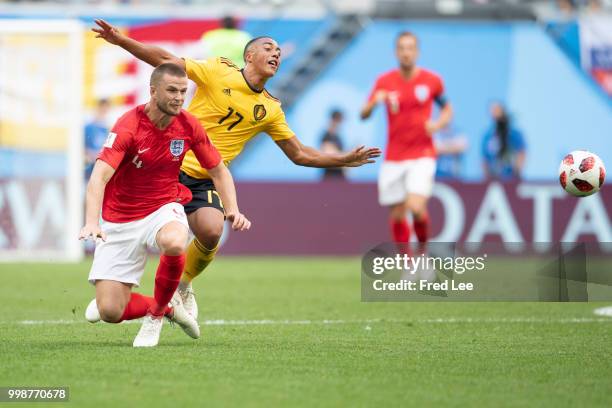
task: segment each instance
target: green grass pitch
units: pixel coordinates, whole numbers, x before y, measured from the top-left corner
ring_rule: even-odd
[[[0,264],[2,315],[0,319],[0,386],[70,386],[70,402],[53,406],[123,407],[254,406],[332,406],[493,406],[612,407],[612,318],[596,317],[592,310],[606,304],[582,303],[364,303],[360,301],[360,260],[355,258],[235,258],[221,256],[194,285],[199,299],[202,338],[194,342],[180,330],[165,323],[159,346],[153,349],[132,349],[131,344],[140,324],[88,324],[82,315],[95,290],[86,281],[90,261],[75,265],[53,264]],[[148,264],[140,291],[151,295],[156,259]]]

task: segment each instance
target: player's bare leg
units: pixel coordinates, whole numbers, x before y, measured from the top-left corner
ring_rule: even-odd
[[[417,194],[408,194],[405,204],[405,208],[412,213],[414,230],[420,245],[419,250],[421,251],[425,251],[429,236],[429,220],[427,208],[428,197]]]
[[[174,296],[184,269],[185,259],[185,253],[188,236],[188,229],[182,224],[178,222],[170,222],[163,227],[157,234],[157,243],[162,253],[159,266],[156,274],[155,287],[155,299],[157,304],[163,307],[171,300],[172,302],[172,311],[167,315],[170,319],[178,324],[191,338],[198,338],[200,335],[199,327],[195,318],[186,312],[179,298]],[[158,314],[159,310],[152,310],[153,315]]]
[[[392,236],[394,241],[402,251],[407,249],[407,244],[410,240],[410,229],[406,219],[407,215],[407,208],[405,202],[400,202],[400,203],[389,206],[389,213]]]
[[[412,213],[413,223],[415,233],[419,242],[418,255],[425,254],[427,253],[427,244],[429,237],[429,220],[427,208],[428,197],[422,195],[410,193],[407,197],[405,204],[405,206],[410,213]],[[419,271],[419,277],[428,281],[434,281],[436,276],[436,270],[427,266],[423,266]]]
[[[191,283],[193,279],[199,275],[212,261],[218,249],[224,226],[224,215],[219,209],[210,207],[203,207],[187,215],[190,228],[195,236],[187,248],[185,269],[178,288],[178,292],[186,310],[196,318],[198,315],[198,309]]]
[[[130,299],[131,289],[132,285],[116,281],[108,280],[99,280],[95,282],[96,294],[96,298],[97,310],[101,320],[111,323],[117,323],[122,321],[124,311]]]
[[[163,310],[170,301],[178,285],[184,267],[186,243],[188,236],[188,230],[184,225],[177,221],[172,221],[163,226],[158,232],[156,238],[156,242],[161,251],[160,262],[156,273],[155,282],[154,296],[156,303],[151,310],[151,314],[158,317],[163,316]]]
[[[217,251],[219,242],[223,233],[224,223],[224,214],[216,208],[208,207],[203,207],[191,213],[187,216],[190,228],[196,237],[188,249],[187,256],[188,259],[182,281],[190,282],[196,277],[209,265]],[[190,252],[195,241],[198,251]],[[193,254],[194,262],[190,262]]]
[[[144,319],[143,324],[133,343],[134,347],[151,347],[157,345],[163,323],[162,317],[167,313],[170,319],[176,321],[188,335],[194,338],[199,337],[199,328],[196,321],[186,313],[181,313],[182,305],[178,303],[173,303],[173,310],[168,311],[168,306],[177,287],[184,265],[184,255],[188,233],[187,228],[182,224],[176,221],[172,221],[163,226],[157,233],[156,241],[161,252],[160,261],[155,278],[154,301]]]
[[[405,201],[389,206],[389,221],[393,239],[397,247],[398,252],[402,254],[411,255],[412,252],[410,246],[410,228],[407,219],[407,209]],[[411,271],[407,271],[402,275],[402,279],[410,281],[417,279],[417,275]]]
[[[155,302],[153,297],[147,296],[137,293],[131,292],[132,284],[109,280],[98,280],[96,283],[96,297],[91,301],[86,310],[85,315],[86,319],[92,323],[96,323],[102,320],[109,323],[119,323],[125,320],[131,320],[144,317]],[[165,313],[170,313],[170,308],[167,308]]]
[[[168,307],[169,299],[176,289],[184,260],[184,253],[187,236],[187,230],[185,226],[177,222],[171,222],[158,231],[157,242],[162,252],[156,280],[156,298],[131,292],[132,284],[109,280],[96,280],[96,299],[87,307],[86,318],[91,322],[102,320],[113,323],[145,317],[145,321],[134,343],[135,347],[153,346],[157,344],[162,325],[161,317],[165,316],[174,321],[191,337],[195,338],[199,337],[199,328],[196,321],[184,309],[179,299],[172,299],[172,307]],[[172,257],[179,261],[172,272],[167,270],[172,268]],[[162,290],[167,285],[169,280],[171,284],[170,288]],[[174,275],[176,279],[168,279]]]

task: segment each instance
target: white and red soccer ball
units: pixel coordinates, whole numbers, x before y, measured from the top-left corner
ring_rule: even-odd
[[[578,150],[572,152],[565,156],[560,165],[559,170],[559,178],[561,186],[571,195],[581,197],[591,195],[599,191],[604,183],[605,177],[605,168],[601,159],[596,155],[590,152],[583,150]]]

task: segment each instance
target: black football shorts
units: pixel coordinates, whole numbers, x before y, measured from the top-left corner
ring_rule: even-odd
[[[184,206],[185,211],[188,215],[200,208],[207,207],[215,208],[224,213],[223,205],[220,196],[216,190],[213,182],[209,179],[200,179],[194,178],[181,171],[179,177],[179,181],[188,188],[192,193],[193,198],[189,203]]]

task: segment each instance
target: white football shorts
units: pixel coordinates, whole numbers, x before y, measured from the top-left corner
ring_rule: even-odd
[[[436,169],[436,162],[434,158],[426,157],[412,160],[396,161],[384,161],[381,165],[378,181],[379,203],[383,206],[387,206],[397,204],[405,201],[408,194],[415,194],[430,198],[433,189]]]
[[[88,279],[94,285],[96,280],[110,280],[132,284],[138,286],[143,273],[147,257],[147,248],[159,250],[156,241],[156,235],[163,226],[173,221],[178,221],[188,229],[188,222],[182,205],[177,203],[170,203],[163,206],[143,219],[124,223],[113,223],[102,220],[100,229],[107,234],[106,241],[97,239],[93,262]]]

